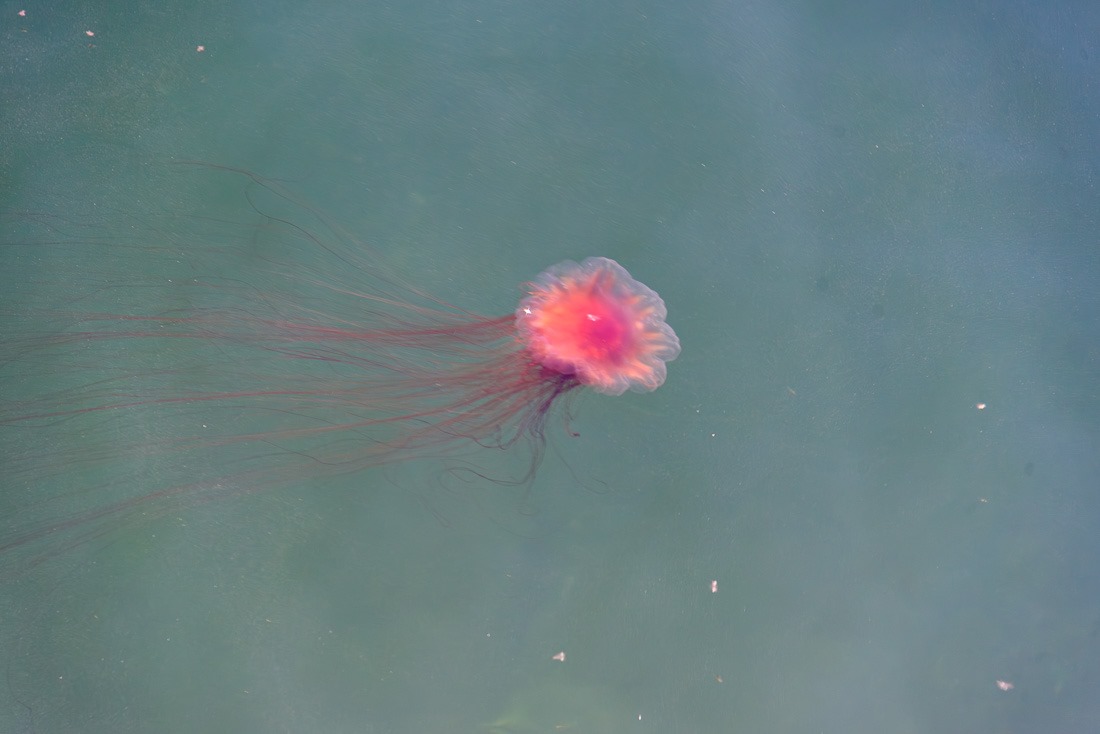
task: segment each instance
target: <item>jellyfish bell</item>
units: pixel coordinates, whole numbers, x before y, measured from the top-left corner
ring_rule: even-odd
[[[679,340],[665,320],[668,311],[657,293],[631,277],[627,270],[613,260],[602,257],[590,257],[579,263],[565,261],[543,271],[530,285],[530,294],[521,301],[516,312],[517,329],[533,356],[547,368],[565,374],[573,374],[581,384],[608,395],[620,395],[628,390],[643,392],[654,390],[665,382],[666,362],[674,360],[680,352]]]

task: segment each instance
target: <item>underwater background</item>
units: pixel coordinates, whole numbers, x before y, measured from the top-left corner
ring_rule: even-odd
[[[511,313],[526,281],[554,262],[597,255],[614,258],[664,298],[684,351],[656,393],[579,399],[569,422],[549,421],[547,457],[530,487],[450,475],[433,459],[245,493],[120,527],[72,547],[46,536],[44,559],[9,551],[0,562],[0,732],[168,732],[1083,732],[1100,730],[1100,204],[1100,5],[1090,2],[495,2],[0,3],[0,330],[48,334],[58,303],[88,311],[164,311],[176,269],[135,242],[196,248],[181,268],[193,275],[249,278],[229,236],[257,210],[299,222],[303,209],[256,199],[248,178],[177,165],[184,160],[241,168],[273,180],[365,243],[409,282],[452,303],[490,316]],[[0,547],[21,531],[9,518],[60,516],[205,472],[204,457],[107,456],[92,473],[66,461],[91,440],[79,421],[51,430],[0,424]],[[80,361],[41,374],[2,354],[0,401],[93,381],[103,365]],[[143,425],[110,424],[126,441],[181,438],[149,412]],[[490,477],[513,471],[512,459],[488,451],[477,462]],[[150,355],[119,353],[137,371]]]

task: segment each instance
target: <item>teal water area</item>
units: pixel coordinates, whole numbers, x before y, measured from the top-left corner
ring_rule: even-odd
[[[0,546],[76,514],[195,481],[227,481],[212,503],[188,494],[81,532],[63,527],[0,555],[0,732],[938,732],[1080,732],[1100,730],[1100,584],[1097,580],[1100,469],[1099,10],[1092,2],[1032,3],[609,2],[473,3],[48,3],[0,5],[0,398],[6,418],[29,396],[66,406],[97,398],[95,381],[178,363],[173,390],[218,386],[234,354],[191,343],[110,351],[94,344],[33,353],[26,343],[61,331],[73,313],[145,314],[218,305],[183,298],[176,284],[189,278],[277,290],[283,282],[256,274],[271,259],[353,282],[367,272],[341,268],[307,239],[261,237],[273,217],[362,256],[446,301],[485,314],[511,313],[523,282],[560,260],[611,256],[664,298],[684,351],[656,393],[580,397],[571,422],[549,421],[547,458],[529,487],[489,481],[434,458],[259,487],[232,447],[178,443],[219,422],[238,432],[275,430],[278,415],[137,410],[62,421],[0,424]],[[483,451],[468,457],[485,476],[513,476],[523,454]],[[271,197],[245,177],[179,160],[242,168],[280,183],[290,198]]]

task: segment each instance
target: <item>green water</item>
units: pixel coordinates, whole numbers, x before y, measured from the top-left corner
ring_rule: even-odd
[[[46,308],[143,313],[181,307],[169,278],[249,278],[257,208],[323,231],[302,209],[265,198],[240,177],[174,165],[183,159],[244,168],[279,181],[418,287],[478,313],[510,313],[522,282],[561,259],[610,256],[663,296],[685,350],[654,394],[583,398],[575,407],[574,438],[551,420],[547,460],[530,488],[452,479],[432,460],[250,492],[125,524],[74,548],[45,539],[46,562],[8,553],[0,565],[0,732],[1071,732],[1097,730],[1100,519],[1100,297],[1096,10],[1089,4],[943,4],[737,3],[193,3],[180,10],[135,3],[6,7],[0,29],[0,309],[8,335],[52,329]],[[1,425],[0,515],[42,522],[199,476],[232,475],[232,452],[143,455],[123,448],[183,434],[153,412],[49,428]],[[115,368],[72,355],[64,365],[4,356],[0,400],[63,389]],[[62,459],[105,444],[119,449],[77,471]],[[137,370],[158,357],[137,350],[112,356]],[[510,472],[513,458],[488,454],[478,465]],[[319,249],[301,250],[302,267],[325,267]],[[19,532],[5,519],[0,544]]]

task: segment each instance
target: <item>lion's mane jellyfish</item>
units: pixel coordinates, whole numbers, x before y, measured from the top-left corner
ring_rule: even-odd
[[[167,512],[223,496],[422,457],[468,462],[474,472],[502,482],[491,471],[481,472],[476,454],[485,448],[528,447],[530,461],[517,482],[529,481],[541,459],[548,416],[558,403],[584,388],[610,395],[657,389],[680,349],[661,298],[612,260],[600,257],[554,265],[529,282],[514,314],[489,318],[459,308],[388,275],[369,258],[354,259],[355,248],[335,249],[329,240],[287,218],[264,215],[253,202],[253,211],[266,221],[260,232],[280,232],[282,258],[266,247],[262,276],[209,274],[178,285],[185,306],[149,310],[144,290],[122,311],[88,311],[83,298],[65,313],[66,325],[55,332],[24,329],[4,338],[7,376],[37,372],[44,387],[0,400],[0,429],[10,481],[26,486],[65,476],[49,507],[0,527],[0,554],[65,532],[64,546],[74,545],[129,520]],[[336,263],[327,270],[291,260],[306,244]],[[116,477],[107,467],[120,456],[129,457],[128,474]],[[282,202],[287,198],[269,182],[250,175],[250,180]],[[137,252],[146,256],[159,254],[143,235]],[[24,428],[43,434],[35,439],[16,438]],[[118,288],[102,289],[117,304]],[[106,490],[128,483],[129,491]]]

